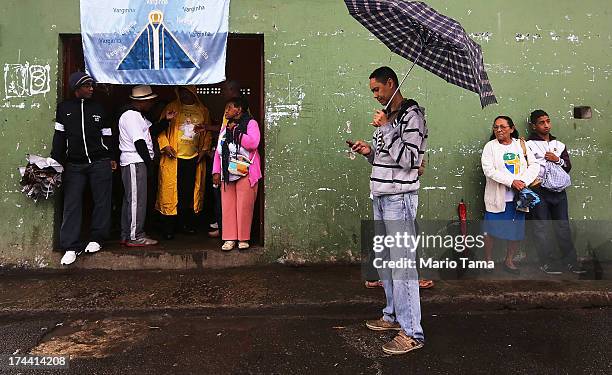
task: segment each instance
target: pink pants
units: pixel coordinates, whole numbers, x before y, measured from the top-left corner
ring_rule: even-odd
[[[222,221],[222,240],[229,240],[248,241],[250,236],[254,205],[257,195],[258,185],[251,187],[248,177],[243,177],[235,182],[225,183],[221,183]]]

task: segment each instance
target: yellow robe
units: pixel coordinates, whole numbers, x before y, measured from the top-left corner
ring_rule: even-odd
[[[158,194],[157,198],[156,209],[164,215],[177,215],[178,194],[177,177],[177,169],[178,163],[176,158],[170,158],[163,152],[160,161]],[[167,130],[161,133],[158,137],[158,141],[160,150],[169,145],[172,146],[178,153],[178,138],[180,123],[180,115],[182,104],[178,96],[178,88],[177,91],[177,99],[167,105],[162,114],[163,117],[167,112],[172,110],[179,113],[171,122]],[[206,167],[204,158],[202,161],[197,165],[193,200],[194,204],[194,212],[197,213],[202,210],[205,185]],[[209,131],[205,131],[199,134],[198,141],[198,148],[202,153],[211,150],[212,133]],[[194,86],[185,86],[193,93],[197,100],[196,105],[201,112],[200,116],[204,122],[202,125],[207,125],[211,123],[209,111],[198,99]]]

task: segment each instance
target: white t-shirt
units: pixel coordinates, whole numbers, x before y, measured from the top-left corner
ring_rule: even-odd
[[[145,140],[151,160],[154,156],[153,144],[149,130],[152,123],[143,116],[140,112],[133,110],[128,110],[119,118],[119,148],[121,152],[120,159],[120,166],[126,166],[135,163],[144,162],[138,153],[134,144],[135,141],[140,140]]]
[[[521,174],[520,157],[522,151],[521,147],[515,142],[510,143],[512,144],[506,145],[501,145],[503,152],[503,160],[505,167],[505,172],[515,177]],[[514,200],[515,189],[506,187],[506,202],[510,202]]]

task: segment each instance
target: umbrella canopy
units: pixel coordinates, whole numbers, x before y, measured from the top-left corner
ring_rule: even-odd
[[[444,79],[450,83],[479,94],[482,107],[497,102],[483,64],[481,47],[469,37],[463,28],[457,21],[440,14],[422,2],[399,0],[344,0],[350,14],[372,33],[392,51]]]

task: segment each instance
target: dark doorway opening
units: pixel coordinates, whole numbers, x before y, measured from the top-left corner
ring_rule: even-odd
[[[263,125],[264,107],[264,62],[263,58],[264,48],[264,35],[254,34],[229,34],[227,47],[226,78],[240,82],[243,94],[248,100],[252,116],[259,122],[261,137],[259,149],[263,171],[265,167],[265,129]],[[159,241],[164,248],[217,249],[222,244],[220,239],[207,239],[208,224],[214,222],[214,204],[212,190],[211,175],[207,174],[204,207],[198,218],[198,235],[192,236],[178,237],[171,241]],[[64,100],[72,95],[68,86],[68,78],[73,71],[84,71],[84,61],[81,34],[61,35],[61,59],[63,71],[58,91],[58,101]],[[132,87],[127,85],[97,84],[93,98],[103,105],[112,119],[113,134],[118,134],[117,123],[120,108],[127,104]],[[213,123],[220,123],[223,117],[224,102],[221,90],[222,83],[209,85],[199,85],[196,89],[202,102],[208,107]],[[258,188],[258,195],[255,204],[251,234],[251,245],[263,246],[264,238],[264,184],[261,178]],[[123,193],[120,174],[117,170],[114,174],[113,189],[113,222],[109,244],[112,248],[119,245],[121,201]],[[90,189],[86,189],[84,207],[82,232],[87,234],[92,210]],[[153,237],[158,238],[160,221],[156,210],[150,209],[147,215],[147,231],[151,230]],[[63,201],[61,197],[56,200],[54,247],[57,248],[62,216]],[[170,102],[175,98],[174,86],[153,86],[153,90],[159,95],[160,101]]]

